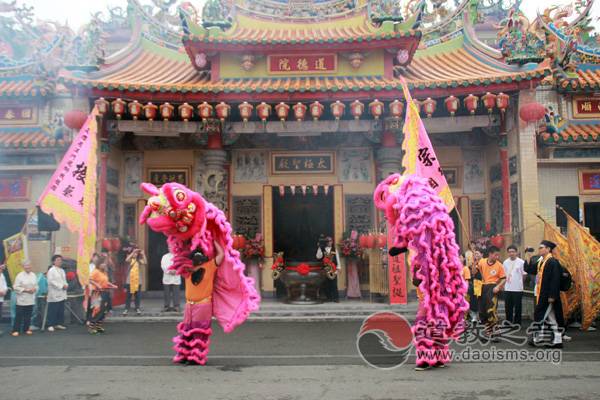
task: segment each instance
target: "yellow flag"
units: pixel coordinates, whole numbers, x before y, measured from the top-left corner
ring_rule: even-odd
[[[18,233],[4,240],[3,243],[7,268],[11,281],[14,282],[16,275],[22,271],[22,264],[25,258],[26,236],[22,233]]]
[[[583,227],[578,222],[565,212],[567,219],[568,235],[567,235],[573,262],[577,264],[580,272],[577,277],[581,291],[582,319],[582,329],[585,330],[589,328],[600,311],[600,243]]]
[[[567,238],[554,226],[544,220],[544,238],[557,244],[557,246],[553,252],[553,255],[560,263],[564,267],[570,272],[574,283],[569,291],[560,293],[563,307],[563,316],[566,321],[580,305],[581,299],[581,291],[578,285],[578,281],[577,277],[578,273],[577,267],[578,263],[572,261],[570,247]]]

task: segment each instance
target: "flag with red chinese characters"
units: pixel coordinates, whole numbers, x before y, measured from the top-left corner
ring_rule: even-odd
[[[89,276],[89,262],[94,251],[96,238],[96,201],[97,139],[97,108],[94,108],[68,149],[38,201],[38,204],[44,212],[53,214],[56,220],[67,226],[69,230],[79,233],[77,264],[79,279],[82,284],[87,284]]]

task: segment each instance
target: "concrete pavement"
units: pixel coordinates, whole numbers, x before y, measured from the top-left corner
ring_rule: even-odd
[[[71,327],[67,332],[37,333],[31,337],[14,338],[5,336],[0,339],[0,399],[187,399],[373,399],[412,399],[419,398],[452,399],[597,399],[600,395],[600,333],[569,330],[574,340],[565,346],[562,364],[538,363],[454,363],[446,369],[416,372],[412,368],[412,361],[391,371],[379,370],[366,366],[358,354],[355,345],[360,321],[291,323],[281,322],[255,322],[244,325],[228,336],[216,324],[208,366],[202,367],[171,365],[170,339],[176,332],[172,323],[113,323],[107,325],[108,332],[101,336],[89,336],[82,327]],[[511,348],[511,344],[496,344],[499,349]]]

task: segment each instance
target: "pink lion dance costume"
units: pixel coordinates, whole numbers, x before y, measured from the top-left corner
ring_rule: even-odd
[[[411,260],[412,276],[419,282],[418,289],[421,295],[415,323],[412,327],[415,347],[417,351],[417,367],[423,369],[433,366],[442,366],[449,362],[448,351],[450,341],[460,336],[464,330],[464,313],[468,310],[469,306],[465,299],[467,285],[461,274],[463,266],[459,258],[459,249],[455,241],[454,225],[442,200],[429,185],[427,180],[413,175],[405,176],[394,174],[388,177],[377,186],[374,195],[374,201],[377,207],[385,212],[389,227],[392,231],[393,242],[390,248],[390,255],[399,254],[409,248],[415,253]]]
[[[211,320],[213,315],[227,334],[246,320],[250,312],[257,310],[260,302],[260,297],[255,288],[252,279],[244,275],[245,266],[240,260],[240,255],[232,246],[231,227],[223,212],[205,200],[197,193],[180,184],[170,183],[163,185],[160,190],[151,184],[143,183],[141,188],[151,196],[140,217],[140,224],[146,223],[152,230],[164,233],[167,237],[169,249],[174,255],[172,269],[185,278],[189,276],[192,265],[190,254],[196,250],[200,250],[211,260],[215,254],[214,242],[217,242],[223,250],[223,259],[216,271],[211,301],[207,304],[191,304],[187,301],[183,321],[177,327],[179,334],[173,340],[176,354],[173,361],[178,363],[189,362],[202,365],[206,363],[212,331]]]

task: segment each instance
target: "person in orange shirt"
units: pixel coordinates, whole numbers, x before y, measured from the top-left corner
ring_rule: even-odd
[[[110,282],[108,276],[107,263],[103,260],[98,262],[97,267],[93,269],[89,279],[89,286],[86,292],[87,316],[87,322],[89,334],[104,333],[103,323],[106,313],[109,309],[109,289],[114,289],[118,287]]]
[[[498,260],[500,251],[496,246],[490,246],[488,257],[480,260],[477,266],[477,270],[481,274],[482,280],[482,285],[481,296],[479,302],[479,313],[480,321],[486,325],[485,331],[492,341],[496,341],[493,337],[495,328],[498,322],[497,309],[498,295],[503,289],[505,282],[505,274],[503,266]]]
[[[183,320],[177,327],[179,334],[173,340],[176,354],[172,361],[179,363],[206,365],[209,349],[210,337],[212,333],[211,325],[213,313],[212,299],[214,280],[217,270],[224,257],[223,248],[214,240],[215,255],[214,259],[209,259],[199,250],[192,252],[192,267],[188,269],[189,273],[185,279],[185,293],[186,301]]]
[[[462,272],[462,276],[464,280],[468,283],[470,288],[472,287],[471,280],[471,273],[470,269],[468,265],[466,265],[466,261],[465,256],[462,255],[464,254],[460,254],[459,256],[463,266]],[[473,291],[469,290],[465,294],[465,300],[470,303],[471,292]],[[470,309],[469,311],[465,312],[465,321],[469,322],[470,318]]]

